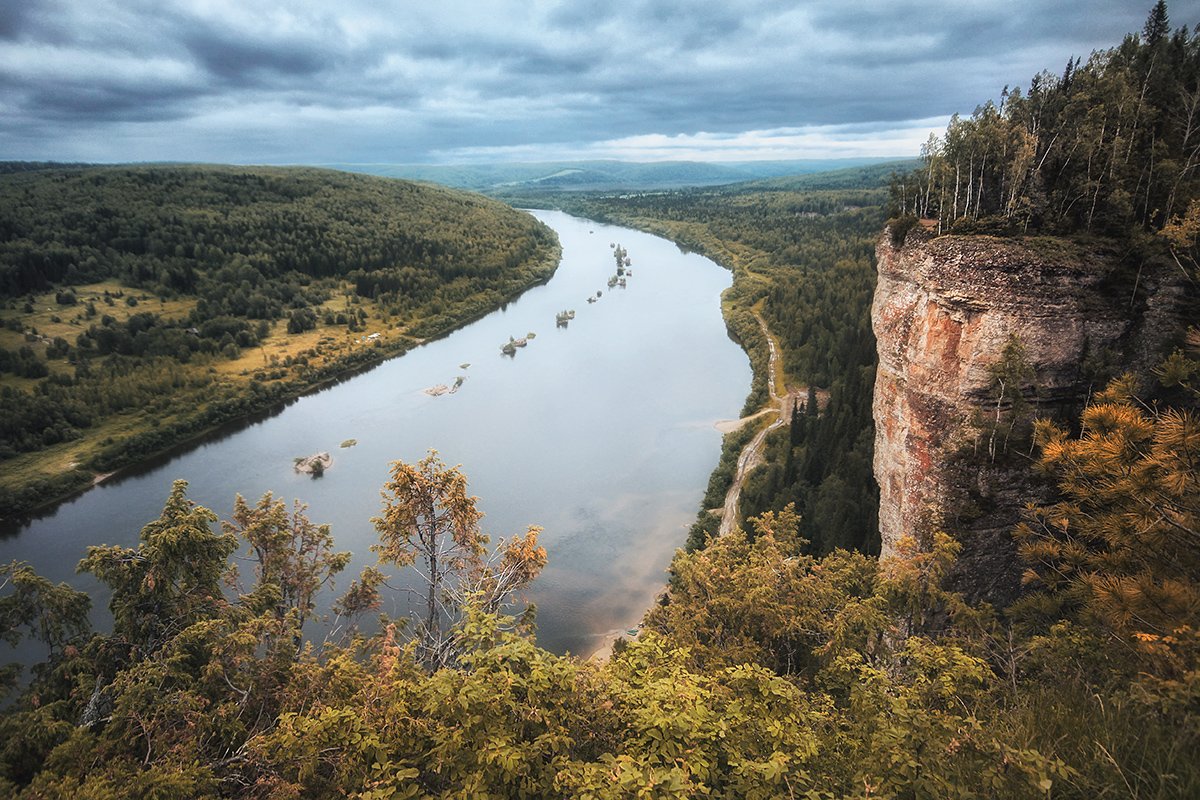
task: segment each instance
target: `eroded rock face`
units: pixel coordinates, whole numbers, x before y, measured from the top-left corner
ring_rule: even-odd
[[[883,555],[890,553],[901,536],[914,535],[921,541],[934,529],[945,529],[963,542],[957,586],[970,596],[1004,603],[1017,594],[1019,573],[1010,532],[1025,501],[1044,492],[1018,457],[998,461],[980,456],[980,417],[996,413],[992,370],[1013,336],[1022,344],[1034,378],[1021,392],[1038,414],[1068,422],[1075,418],[1089,394],[1099,388],[1092,365],[1110,353],[1122,364],[1150,360],[1174,325],[1178,288],[1148,268],[1138,277],[1111,248],[1076,246],[1061,240],[945,236],[934,238],[917,227],[899,247],[886,230],[877,244],[878,281],[872,313],[880,360],[874,395],[875,442],[874,467],[881,494],[880,521]]]

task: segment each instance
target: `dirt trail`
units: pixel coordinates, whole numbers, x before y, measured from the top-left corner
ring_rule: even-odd
[[[765,409],[752,416],[758,416],[764,413],[774,414],[776,418],[750,441],[739,456],[733,481],[726,495],[718,535],[724,536],[731,532],[738,522],[738,511],[742,489],[747,475],[762,462],[762,456],[768,434],[790,421],[793,408],[800,399],[799,391],[788,392],[781,379],[778,365],[779,357],[778,344],[758,311],[754,310],[754,315],[760,326],[769,348],[768,387],[771,403],[777,407]]]

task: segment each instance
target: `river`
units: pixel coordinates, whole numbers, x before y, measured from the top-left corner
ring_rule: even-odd
[[[671,555],[684,542],[709,476],[719,457],[721,438],[713,423],[737,416],[752,379],[747,356],[726,334],[718,300],[732,276],[713,262],[651,235],[540,210],[534,215],[556,230],[563,246],[563,259],[553,279],[469,326],[284,407],[280,413],[98,486],[0,539],[0,562],[27,560],[42,574],[89,591],[106,603],[90,576],[74,575],[74,566],[92,543],[136,545],[139,529],[159,513],[175,478],[189,480],[189,497],[227,517],[237,492],[254,502],[266,491],[307,503],[311,521],[331,524],[337,549],[353,551],[355,560],[337,580],[337,593],[369,562],[375,534],[370,518],[379,513],[381,488],[392,460],[417,461],[434,448],[447,464],[462,464],[493,541],[540,524],[549,563],[526,596],[538,605],[538,642],[549,650],[587,655],[611,630],[631,625],[662,589]],[[329,450],[335,463],[318,479],[293,472],[293,458]],[[615,265],[610,243],[621,243],[633,262],[627,288],[606,287]],[[420,610],[407,592],[389,593],[383,610],[397,616]],[[501,344],[531,332],[538,335],[512,357],[501,355]],[[440,384],[453,385],[460,375],[465,379],[456,393],[432,397],[424,389]],[[555,314],[569,308],[577,314],[566,328],[556,327]]]

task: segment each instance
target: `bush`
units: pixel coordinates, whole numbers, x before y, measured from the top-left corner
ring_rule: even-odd
[[[890,233],[891,241],[894,247],[901,247],[906,239],[907,235],[918,223],[918,219],[912,215],[904,215],[887,221],[887,228]]]

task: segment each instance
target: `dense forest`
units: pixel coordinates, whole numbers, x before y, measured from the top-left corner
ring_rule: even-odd
[[[1131,228],[1161,229],[1172,218],[1185,216],[1200,187],[1200,36],[1183,26],[1172,34],[1166,4],[1161,0],[1154,7],[1140,36],[1131,33],[1118,48],[1094,53],[1086,62],[1070,59],[1061,74],[1043,72],[1033,77],[1026,91],[1006,88],[999,101],[980,105],[970,118],[953,118],[943,137],[932,136],[922,151],[923,165],[895,181],[893,202],[898,212],[938,220],[940,230],[1001,233],[1006,231],[1091,232],[1122,236]]]
[[[547,653],[532,641],[535,616],[519,597],[546,562],[535,529],[493,545],[485,535],[463,474],[430,456],[416,464],[394,463],[376,519],[378,564],[351,581],[334,605],[338,635],[318,644],[304,639],[304,625],[346,563],[329,530],[270,494],[253,503],[237,497],[226,516],[191,503],[180,481],[134,548],[93,547],[79,567],[111,590],[112,630],[91,631],[86,594],[43,580],[21,563],[0,567],[0,638],[38,642],[48,657],[19,684],[15,667],[3,675],[10,691],[0,725],[0,793],[22,798],[576,797],[581,798],[1190,798],[1200,794],[1200,334],[1193,326],[1153,372],[1114,379],[1069,426],[1037,423],[1031,465],[1057,488],[1014,532],[1024,573],[1024,595],[1007,609],[971,604],[944,586],[959,547],[951,531],[933,534],[924,549],[908,538],[884,560],[811,538],[821,507],[784,480],[741,527],[723,538],[700,536],[674,562],[669,590],[633,641],[620,642],[606,664]],[[816,438],[837,450],[858,439],[858,401],[871,375],[859,340],[870,292],[870,225],[882,223],[884,194],[757,189],[590,200],[594,209],[702,248],[736,270],[726,311],[761,375],[753,407],[766,396],[760,318],[783,345],[789,381],[811,399],[776,439],[775,469],[792,459],[798,481]],[[1092,219],[1043,212],[1038,223],[1080,235],[1106,234],[1172,255],[1195,287],[1200,217],[1188,178],[1170,208],[1139,214],[1155,180],[1139,169],[1105,168]],[[1169,32],[1165,5],[1158,3],[1141,34],[1092,59],[1096,80],[1115,81],[1169,46],[1191,51],[1195,35]],[[415,568],[428,614],[367,626],[392,574]],[[982,225],[990,216],[986,190],[974,182],[957,215]],[[1077,115],[1037,131],[1038,141],[1070,140]],[[897,179],[897,212],[913,198],[911,179]],[[1197,76],[1179,68],[1182,89],[1200,95]],[[1154,134],[1153,158],[1178,156]],[[1006,235],[1021,235],[1023,221],[997,223]],[[1149,104],[1132,118],[1146,131]],[[1135,97],[1154,95],[1154,76]]]
[[[0,175],[0,453],[5,478],[0,483],[0,516],[29,506],[225,421],[268,407],[341,372],[375,362],[496,306],[552,272],[558,257],[554,234],[527,215],[479,196],[411,183],[320,170],[208,167],[33,168],[33,165]]]

